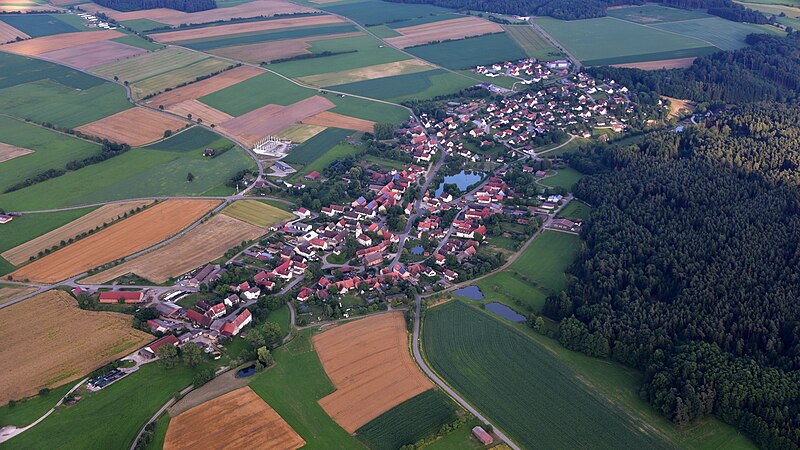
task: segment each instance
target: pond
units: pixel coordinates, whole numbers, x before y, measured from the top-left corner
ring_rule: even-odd
[[[414,255],[422,255],[424,252],[424,247],[422,246],[415,246],[411,249],[411,253]]]
[[[485,298],[482,292],[479,287],[473,285],[462,288],[453,291],[453,294],[461,296],[473,300],[482,300]]]
[[[251,366],[246,367],[237,371],[236,376],[238,378],[244,378],[249,377],[255,374],[256,373],[256,369],[255,365],[251,365]]]
[[[513,322],[520,323],[527,321],[526,317],[518,313],[509,307],[500,303],[496,302],[490,302],[485,305],[485,309],[489,310],[495,314]]]
[[[460,173],[450,176],[446,176],[435,192],[436,197],[440,196],[444,189],[445,184],[456,184],[461,191],[465,191],[471,185],[480,181],[483,177],[483,173],[475,171],[461,171]]]

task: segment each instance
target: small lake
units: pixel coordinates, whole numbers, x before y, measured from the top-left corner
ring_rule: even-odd
[[[473,285],[462,288],[453,291],[453,294],[461,296],[473,300],[482,300],[485,298],[482,292],[479,287]]]
[[[411,253],[414,255],[422,255],[424,252],[424,247],[422,246],[416,246],[411,249]]]
[[[256,373],[256,369],[255,365],[252,365],[245,368],[238,370],[236,374],[236,377],[240,378],[244,378],[249,377],[255,374]]]
[[[478,182],[483,178],[483,172],[467,171],[462,171],[455,175],[445,177],[443,183],[441,183],[435,192],[436,197],[440,196],[444,189],[444,184],[456,184],[461,191],[465,191],[471,185]]]
[[[507,306],[497,302],[490,302],[485,305],[485,308],[495,314],[513,322],[520,323],[527,321],[526,317],[518,313],[512,309]]]

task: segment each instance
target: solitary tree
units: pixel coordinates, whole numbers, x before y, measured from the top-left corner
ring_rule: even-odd
[[[194,176],[190,171],[187,175],[187,178],[186,178],[188,182],[192,182],[193,181],[195,177]]]
[[[269,350],[265,346],[261,346],[263,347],[258,348],[257,352],[258,360],[264,367],[268,367],[273,364],[274,358]]]

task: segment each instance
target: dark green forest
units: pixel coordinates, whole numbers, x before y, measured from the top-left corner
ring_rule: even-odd
[[[187,12],[194,12],[212,9],[217,7],[215,0],[98,0],[94,3],[113,9],[120,11],[129,11],[160,8],[167,8]]]

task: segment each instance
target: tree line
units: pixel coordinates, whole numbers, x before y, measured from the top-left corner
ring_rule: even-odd
[[[177,10],[189,13],[218,8],[215,0],[99,0],[94,3],[119,11],[130,11],[161,8],[165,8]]]

